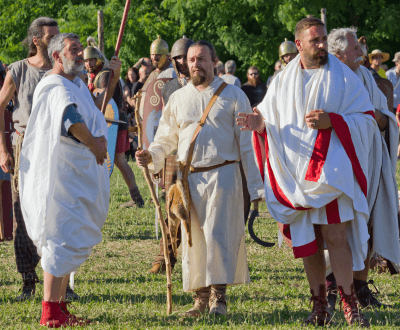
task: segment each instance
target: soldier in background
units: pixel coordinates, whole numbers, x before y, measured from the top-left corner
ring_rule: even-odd
[[[260,103],[263,99],[267,91],[266,83],[261,82],[261,79],[259,75],[259,69],[254,66],[250,66],[247,72],[247,77],[248,81],[240,87],[245,93],[249,100],[252,108]]]
[[[120,123],[118,129],[117,141],[115,155],[115,164],[121,172],[128,187],[131,198],[131,200],[119,206],[124,208],[136,206],[140,208],[144,206],[144,201],[137,186],[134,174],[131,168],[128,164],[125,158],[125,152],[129,150],[130,146],[128,132],[128,125]],[[89,83],[87,88],[92,92],[97,88],[106,90],[111,71],[108,67],[108,61],[98,48],[93,46],[88,46],[84,51],[85,66],[88,72]],[[121,83],[119,81],[112,96],[119,110],[119,119],[127,123],[127,116],[123,106],[123,96]]]
[[[162,90],[163,109],[168,102],[169,98],[173,93],[187,84],[190,79],[190,75],[187,63],[187,52],[189,48],[194,42],[190,39],[185,36],[175,42],[171,50],[171,54],[172,64],[178,77],[168,82],[166,82]],[[176,182],[178,169],[179,169],[178,163],[176,160],[176,152],[174,154],[166,158],[164,169],[164,173],[165,191],[168,193],[170,187]],[[165,264],[163,248],[163,238],[160,239],[160,248],[159,253],[153,262],[153,267],[148,271],[155,274],[158,273],[162,270],[165,271]],[[168,234],[168,251],[170,255],[171,267],[173,269],[177,261],[177,259],[173,252],[170,237]],[[181,229],[179,225],[177,240],[177,249],[180,245],[181,241]],[[166,221],[168,224],[168,217]]]
[[[268,88],[271,82],[277,74],[281,72],[286,65],[297,56],[298,52],[296,45],[292,42],[287,40],[285,37],[285,41],[279,46],[279,57],[282,64],[281,69],[275,71],[274,75],[268,78],[267,85]]]

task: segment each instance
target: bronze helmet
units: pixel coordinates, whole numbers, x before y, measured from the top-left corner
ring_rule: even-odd
[[[92,59],[93,58],[97,59],[96,63],[96,67],[97,67],[106,61],[104,56],[99,49],[93,46],[89,46],[85,48],[83,52],[84,54],[84,60]]]
[[[155,54],[164,55],[168,55],[169,53],[169,48],[167,43],[158,35],[157,39],[152,42],[150,49],[150,53],[151,55]]]
[[[297,54],[298,52],[298,50],[295,43],[291,41],[288,41],[286,37],[285,40],[279,47],[279,57],[281,61],[284,66],[287,64],[283,59],[283,55],[284,56],[288,54]]]
[[[172,47],[171,52],[171,57],[173,66],[176,73],[179,78],[179,71],[176,64],[175,57],[177,57],[183,55],[187,55],[188,50],[190,46],[195,42],[184,35],[182,38],[177,40]]]

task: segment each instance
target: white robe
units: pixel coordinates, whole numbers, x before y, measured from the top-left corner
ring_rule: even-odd
[[[232,284],[249,283],[249,276],[245,243],[245,231],[243,213],[243,199],[241,178],[238,164],[231,164],[213,170],[199,173],[189,174],[189,187],[194,208],[191,212],[193,247],[189,248],[185,229],[182,225],[183,288],[186,292],[215,284]],[[246,174],[249,193],[252,200],[263,197],[264,193],[261,178],[255,162],[250,132],[241,132],[235,121],[239,112],[252,112],[248,99],[242,90],[232,85],[227,85],[216,100],[197,138],[191,165],[195,167],[208,167],[224,163],[226,161],[241,161]],[[166,157],[176,151],[178,161],[185,163],[190,143],[199,120],[214,93],[224,81],[216,77],[207,89],[200,92],[190,83],[172,94],[164,110],[154,141],[149,148],[153,161],[149,168],[156,173],[162,168]]]
[[[399,203],[396,176],[398,133],[399,131],[396,119],[393,113],[389,111],[386,98],[377,85],[370,71],[365,66],[361,66],[355,72],[368,92],[371,102],[375,108],[388,117],[388,125],[386,129],[389,133],[389,146],[387,146],[384,138],[378,129],[374,131],[374,141],[369,153],[368,184],[368,194],[367,198],[370,214],[370,219],[372,227],[372,247],[371,252],[375,251],[396,265],[393,267],[398,268],[400,257],[398,218]],[[332,272],[330,265],[329,255],[328,251],[324,251],[327,263],[327,274]]]
[[[81,79],[77,78],[72,82],[60,75],[49,75],[41,80],[35,90],[31,115],[27,127],[21,151],[19,185],[22,210],[28,234],[36,246],[41,259],[42,268],[47,272],[57,277],[62,277],[76,270],[89,256],[93,247],[102,240],[101,230],[107,217],[110,191],[107,164],[97,165],[95,156],[88,147],[67,137],[61,137],[61,128],[64,111],[68,105],[74,104],[93,136],[98,137],[104,135],[107,139],[107,126],[104,117],[95,105],[89,91]]]
[[[313,224],[346,223],[349,242],[353,255],[353,270],[363,270],[367,251],[368,232],[367,225],[369,214],[367,199],[368,152],[373,142],[373,133],[378,128],[373,116],[374,107],[370,102],[367,92],[355,74],[335,57],[328,54],[328,64],[323,66],[311,77],[309,92],[303,96],[303,75],[298,54],[272,82],[262,103],[258,107],[265,118],[268,154],[265,170],[268,179],[265,180],[266,198],[268,209],[277,221],[289,226],[295,257],[304,257],[316,253],[317,247]],[[304,116],[315,109],[322,109],[330,113],[333,129],[318,130],[307,128]]]

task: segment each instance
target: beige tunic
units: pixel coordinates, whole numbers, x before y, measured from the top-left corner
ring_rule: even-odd
[[[193,248],[189,248],[185,230],[182,230],[183,252],[183,285],[185,292],[215,284],[237,284],[249,282],[249,277],[245,244],[245,231],[243,215],[243,199],[240,172],[238,164],[232,164],[209,171],[189,175],[189,185],[194,208],[191,213],[192,219]],[[252,112],[249,102],[242,90],[232,85],[228,85],[215,102],[203,127],[198,136],[194,150],[192,163],[192,167],[208,167],[230,161],[242,161],[246,175],[249,192],[252,200],[264,197],[264,191],[260,173],[255,162],[250,132],[241,132],[235,121],[239,112]],[[186,161],[189,146],[198,122],[211,98],[224,80],[216,78],[206,90],[200,92],[190,83],[172,94],[163,112],[154,142],[148,147],[153,159],[151,170],[157,172],[162,168],[165,158],[177,150],[178,161]]]

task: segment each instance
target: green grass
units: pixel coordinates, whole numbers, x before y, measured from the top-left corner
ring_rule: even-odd
[[[154,205],[148,202],[150,195],[142,175],[135,163],[131,163],[146,203],[145,209],[120,209],[118,205],[129,200],[129,194],[120,172],[116,168],[111,179],[112,193],[109,216],[103,230],[104,237],[102,243],[95,247],[91,256],[80,268],[75,278],[76,290],[82,299],[72,305],[76,308],[76,314],[90,318],[94,322],[86,329],[219,329],[224,328],[247,329],[301,329],[301,322],[309,313],[309,290],[301,260],[293,258],[292,250],[284,247],[263,248],[251,240],[248,234],[246,240],[251,281],[250,285],[235,286],[228,288],[228,310],[229,314],[228,318],[215,319],[206,315],[202,318],[193,320],[182,320],[178,313],[189,309],[192,303],[191,294],[182,292],[182,272],[180,258],[173,273],[173,314],[169,317],[166,313],[166,275],[150,275],[146,272],[151,266],[153,257],[158,251],[158,242],[155,238],[154,221]],[[21,279],[15,268],[13,242],[0,242],[0,329],[38,329],[41,312],[41,304],[43,287],[40,283],[37,287],[37,293],[34,299],[21,303],[14,302],[21,286]],[[400,302],[398,277],[370,272],[370,278],[374,280],[381,293],[379,299],[386,303],[391,303],[394,307],[384,310],[370,310],[365,312],[371,319],[372,329],[400,329]],[[277,242],[277,227],[274,220],[257,218],[257,231],[267,240]],[[338,306],[334,319],[337,323],[329,328],[337,329],[346,328],[343,315]],[[36,270],[42,279],[40,264]]]

